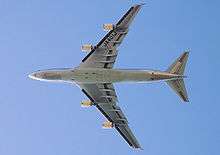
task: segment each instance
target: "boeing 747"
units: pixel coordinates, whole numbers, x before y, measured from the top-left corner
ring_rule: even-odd
[[[126,82],[138,82],[165,81],[183,101],[188,102],[188,98],[183,79],[185,78],[184,73],[185,68],[188,56],[188,51],[186,51],[165,71],[145,70],[123,69],[113,69],[118,53],[118,48],[127,34],[131,23],[143,4],[139,4],[131,7],[121,19],[115,24],[104,24],[103,27],[108,33],[104,37],[97,45],[93,46],[89,44],[82,45],[82,50],[88,52],[88,54],[77,67],[64,69],[52,69],[34,72],[28,76],[35,80],[45,81],[74,83],[80,87],[82,91],[89,99],[85,101],[82,101],[81,106],[86,107],[95,106],[106,117],[107,121],[103,125],[104,128],[115,128],[130,146],[134,148],[141,148],[141,147],[128,125],[128,121],[117,103],[118,101],[115,89],[114,88],[113,83]]]

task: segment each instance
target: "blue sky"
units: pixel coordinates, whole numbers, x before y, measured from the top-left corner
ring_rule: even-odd
[[[80,108],[80,101],[86,98],[75,85],[45,83],[29,79],[27,75],[35,70],[59,67],[72,67],[77,66],[86,54],[80,51],[80,47],[84,43],[96,44],[106,32],[102,30],[102,23],[116,22],[131,6],[140,1],[116,0],[92,0],[82,0],[78,1],[66,0],[61,1],[55,0],[0,0],[0,42],[1,90],[0,101],[0,155],[58,155],[89,154],[95,155],[100,154],[110,155],[133,154],[166,155],[176,154],[181,155],[205,155],[209,154],[218,155],[220,143],[219,90],[220,67],[219,56],[220,17],[219,1],[215,0],[210,1],[204,0],[169,0],[165,1],[159,0],[147,1],[147,5],[143,7],[132,25],[129,33],[121,46],[116,68],[141,68],[165,70],[184,49],[190,48],[191,50],[186,72],[187,77],[186,83],[191,103],[185,104],[162,82],[150,84],[116,84],[117,93],[119,97],[119,104],[128,118],[132,129],[144,149],[140,151],[135,151],[130,148],[115,130],[102,130],[101,125],[105,119],[94,107],[86,109]]]

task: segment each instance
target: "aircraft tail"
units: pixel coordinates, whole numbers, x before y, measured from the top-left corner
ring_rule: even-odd
[[[181,99],[186,102],[190,102],[189,101],[187,93],[184,82],[184,79],[183,81],[184,75],[183,78],[177,79],[166,81],[167,83]],[[176,60],[168,69],[167,72],[174,74],[181,75],[185,74],[184,73],[185,68],[189,53],[188,51],[186,52],[185,52],[177,59]]]

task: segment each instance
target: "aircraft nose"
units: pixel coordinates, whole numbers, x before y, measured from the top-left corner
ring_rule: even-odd
[[[35,73],[32,73],[27,76],[32,79],[33,79],[35,75],[33,74]]]
[[[27,76],[30,78],[36,80],[40,80],[42,78],[40,74],[38,73],[32,73]]]

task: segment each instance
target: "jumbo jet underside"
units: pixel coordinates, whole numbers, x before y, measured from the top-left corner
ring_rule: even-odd
[[[106,117],[107,121],[103,123],[103,128],[115,128],[129,145],[134,148],[142,148],[129,127],[127,118],[126,117],[118,105],[118,99],[113,83],[120,82],[148,82],[164,80],[175,92],[183,101],[188,102],[188,98],[187,93],[183,79],[185,79],[184,72],[189,53],[186,51],[165,71],[144,70],[124,69],[113,69],[118,53],[118,48],[127,34],[130,26],[134,18],[141,8],[142,4],[138,4],[131,7],[121,19],[115,24],[104,24],[103,27],[108,32],[98,44],[94,46],[87,44],[82,46],[82,50],[89,52],[88,54],[77,67],[65,69],[53,69],[35,72],[29,75],[29,77],[36,80],[56,82],[61,82],[76,83],[81,89],[83,93],[87,96],[89,100],[82,101],[81,105],[84,107],[94,106]]]

